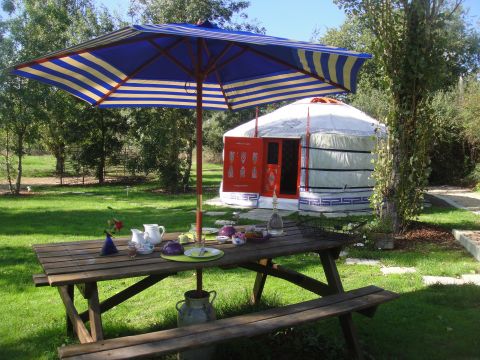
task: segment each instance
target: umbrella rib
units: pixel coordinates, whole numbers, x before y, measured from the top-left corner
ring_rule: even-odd
[[[168,47],[161,51],[160,51],[134,70],[131,74],[128,75],[117,84],[97,101],[93,106],[97,106],[101,104],[107,98],[115,92],[121,86],[127,81],[136,75],[136,74],[155,61],[166,52],[177,46],[184,39],[179,39],[172,44]]]
[[[212,67],[212,69],[214,72],[218,83],[226,104],[229,110],[233,110],[231,105],[228,100],[226,93],[224,90],[219,73],[218,72],[214,67],[215,64],[233,45],[233,43],[230,43],[229,45],[225,47],[223,51],[217,56],[217,58],[213,61],[211,66],[207,67],[208,68]],[[208,56],[210,56],[210,52],[205,41],[203,41],[203,46]],[[208,73],[208,69],[205,73],[205,74]]]
[[[266,54],[249,46],[243,45],[238,45],[247,50],[255,53],[268,59],[285,66],[292,69],[321,81],[342,89],[348,92],[352,91],[339,84],[320,76],[307,71],[298,67],[292,65],[278,58],[268,54]]]
[[[232,56],[228,59],[226,60],[222,63],[215,67],[216,72],[217,71],[228,64],[229,63],[233,61],[242,55],[247,51],[247,48],[243,48],[242,46],[242,50]],[[212,69],[211,69],[206,75],[207,75],[214,70]]]
[[[194,74],[183,64],[176,58],[168,52],[168,50],[163,54],[173,62],[190,77],[194,77]],[[148,41],[160,51],[164,51],[166,49],[164,49],[159,45],[152,40]]]
[[[196,67],[197,65],[196,59],[194,53],[193,54],[193,49],[191,43],[188,41],[186,41],[186,47],[191,60],[193,66]]]
[[[215,70],[215,66],[218,62],[226,53],[233,46],[233,42],[230,42],[229,44],[225,46],[223,50],[216,56],[218,57],[213,58],[205,68],[205,74],[207,74]],[[207,52],[208,56],[210,56],[210,53],[205,42],[206,41],[203,41],[203,45]]]

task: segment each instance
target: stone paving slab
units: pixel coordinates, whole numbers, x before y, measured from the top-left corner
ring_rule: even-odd
[[[216,220],[215,223],[215,225],[221,226],[230,225],[235,225],[235,221],[231,220]]]
[[[461,285],[465,284],[465,280],[452,277],[432,276],[423,276],[422,279],[423,279],[423,283],[428,286],[431,285],[437,285],[435,284],[442,285]]]
[[[415,273],[416,271],[416,269],[412,267],[383,267],[380,269],[384,276],[385,275],[396,274]]]
[[[251,207],[242,206],[238,205],[230,205],[225,203],[221,201],[220,197],[216,197],[205,201],[204,203],[210,205],[214,206],[231,208],[236,209],[250,209]]]
[[[272,214],[272,209],[253,209],[249,211],[244,213],[239,214],[239,217],[243,219],[248,219],[264,221],[268,221],[270,218]],[[278,210],[278,212],[282,218],[284,218],[296,212],[294,211],[282,210]]]
[[[227,214],[227,212],[221,211],[208,211],[204,213],[206,214],[204,215],[209,216],[222,216],[226,214]]]
[[[469,231],[453,229],[452,232],[456,240],[462,244],[469,253],[471,253],[476,260],[480,261],[480,231]]]
[[[348,265],[362,265],[375,266],[380,265],[380,261],[378,260],[367,259],[353,258],[347,258],[345,262]]]
[[[469,284],[467,283],[478,285],[480,286],[480,274],[466,274],[461,276],[465,283]]]

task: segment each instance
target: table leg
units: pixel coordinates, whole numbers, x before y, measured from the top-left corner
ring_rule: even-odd
[[[359,344],[356,329],[353,323],[351,313],[345,315],[339,316],[340,323],[350,354],[351,358],[358,359],[363,359],[363,355]],[[336,266],[334,257],[331,251],[327,251],[319,253],[322,264],[327,280],[328,284],[331,288],[333,293],[343,293],[344,291],[342,283]]]
[[[85,292],[87,296],[88,302],[88,309],[91,335],[95,342],[96,341],[103,340],[103,329],[102,325],[101,312],[99,300],[97,283],[96,282],[92,283],[87,283],[85,287]]]
[[[66,312],[66,328],[67,336],[71,336],[74,334],[73,325],[72,321],[71,321],[67,311]],[[74,285],[68,285],[66,286],[67,292],[73,303],[74,299]]]
[[[267,272],[257,272],[257,273],[250,302],[255,305],[259,304],[263,291],[267,276]],[[261,259],[260,261],[259,259],[259,264],[268,268],[272,266],[272,259]]]
[[[68,292],[67,286],[58,286],[57,288],[59,292],[61,298],[65,306],[67,314],[68,315],[73,327],[73,329],[81,343],[85,343],[94,342],[93,338],[80,317],[74,305],[73,300]]]

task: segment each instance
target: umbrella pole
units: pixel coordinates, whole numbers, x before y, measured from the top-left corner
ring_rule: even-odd
[[[196,216],[196,236],[198,244],[199,245],[203,243],[202,236],[202,148],[203,144],[202,137],[203,110],[202,105],[203,75],[201,74],[202,60],[202,53],[201,40],[198,38],[197,47],[196,89],[197,96],[196,99],[196,195],[197,199]],[[196,269],[196,281],[197,293],[201,294],[203,286],[203,276],[202,269]]]

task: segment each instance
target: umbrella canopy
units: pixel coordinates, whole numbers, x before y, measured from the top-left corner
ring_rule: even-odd
[[[47,83],[63,89],[95,106],[102,107],[157,107],[196,108],[196,84],[201,79],[203,93],[202,108],[210,110],[236,110],[279,101],[354,91],[358,72],[362,64],[372,56],[334,47],[291,40],[246,32],[223,30],[207,22],[199,25],[184,24],[134,25],[15,67],[13,73]]]
[[[246,32],[223,30],[207,21],[196,25],[184,24],[134,25],[105,35],[70,48],[62,50],[14,67],[12,73],[37,80],[63,89],[94,106],[102,108],[129,107],[168,107],[197,109],[197,238],[201,237],[202,211],[202,110],[238,110],[249,107],[286,100],[354,91],[358,72],[365,60],[372,56],[334,47],[291,40]],[[196,286],[201,287],[201,281]]]

